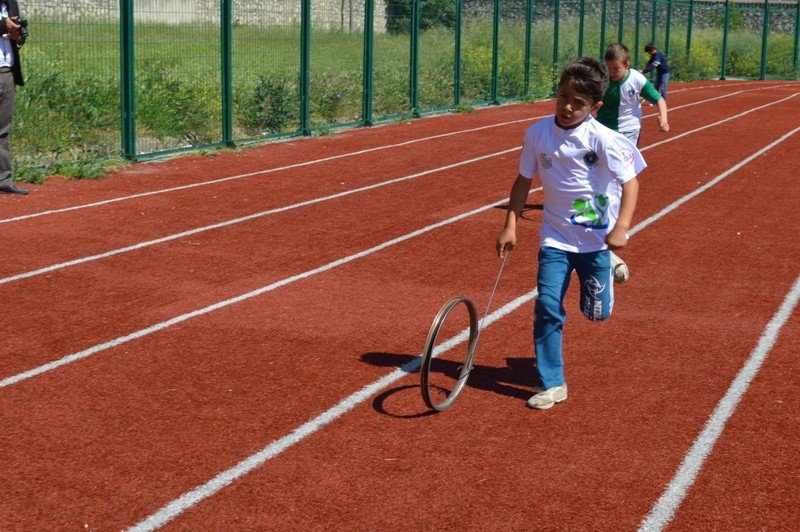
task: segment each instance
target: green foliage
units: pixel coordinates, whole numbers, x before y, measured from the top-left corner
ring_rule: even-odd
[[[299,116],[299,94],[296,81],[288,76],[281,74],[260,75],[255,86],[240,99],[236,99],[236,115],[239,124],[247,129],[249,134],[256,136],[266,133],[278,133],[283,132],[292,119]]]
[[[360,115],[361,81],[361,73],[357,71],[340,71],[333,70],[313,75],[310,81],[311,99],[311,109],[312,117],[321,119],[326,122],[332,124],[357,120]]]
[[[120,143],[120,89],[118,28],[107,22],[68,26],[41,23],[43,34],[26,44],[23,58],[28,76],[26,86],[18,90],[14,130],[11,137],[17,178],[37,182],[49,172],[78,177],[92,177],[119,163]],[[218,37],[214,32],[199,35],[194,27],[175,25],[165,34],[164,25],[137,24],[138,57],[136,63],[136,132],[141,152],[182,146],[207,144],[220,140],[221,110]],[[234,33],[234,139],[296,131],[299,125],[298,27],[267,28],[238,23]],[[312,42],[311,119],[318,133],[330,133],[336,125],[360,120],[362,94],[361,49],[363,34],[315,29]],[[526,92],[524,67],[525,24],[511,17],[502,20],[498,64],[498,97],[531,100],[551,94],[555,71],[577,54],[577,20],[561,11],[558,66],[552,66],[553,18],[537,15],[533,28],[530,65],[530,84]],[[454,94],[454,0],[433,0],[422,2],[420,46],[419,111],[452,107]],[[409,120],[409,48],[410,0],[402,0],[390,6],[389,31],[375,33],[375,67],[373,73],[373,110],[375,119],[393,116]],[[461,111],[491,99],[492,28],[491,13],[469,15],[466,9],[462,39]],[[671,32],[673,79],[682,81],[719,76],[722,35],[721,29],[695,27],[689,60],[679,43],[685,38],[684,21],[675,15]],[[760,70],[761,33],[742,9],[731,10],[727,76],[759,76]],[[773,31],[769,35],[767,75],[794,78],[798,75],[792,66],[793,34]],[[600,30],[591,17],[585,28],[585,50],[596,54]],[[91,26],[93,41],[72,48],[64,43],[85,42],[86,28]],[[721,9],[703,8],[706,16],[713,14],[721,28]],[[512,8],[503,2],[504,13]],[[152,43],[160,44],[155,55]]]
[[[137,123],[146,130],[142,133],[161,139],[168,137],[185,139],[193,144],[208,142],[214,135],[209,129],[209,124],[215,124],[220,111],[216,109],[219,96],[219,90],[210,91],[215,84],[197,82],[197,75],[177,71],[174,66],[161,61],[152,61],[143,63],[138,73],[137,94]]]
[[[736,30],[744,28],[745,24],[744,12],[736,8],[736,2],[730,2],[729,7],[728,26],[730,30]],[[724,10],[725,9],[722,8],[709,12],[707,16],[712,26],[719,30],[723,30],[725,21]]]
[[[83,179],[95,179],[104,177],[110,172],[130,163],[118,156],[110,156],[102,152],[96,152],[78,147],[73,147],[63,151],[44,164],[39,165],[29,164],[18,164],[22,161],[16,161],[15,180],[29,183],[40,184],[45,181],[48,176],[59,175],[70,178]]]
[[[455,0],[424,0],[420,5],[419,25],[421,30],[426,30],[434,28],[454,29],[455,25]],[[386,5],[386,30],[392,34],[410,33],[411,29],[412,6],[413,0],[390,0]]]

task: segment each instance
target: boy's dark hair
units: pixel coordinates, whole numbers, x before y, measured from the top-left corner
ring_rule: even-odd
[[[618,61],[629,64],[630,62],[630,58],[629,49],[624,44],[620,43],[611,43],[608,47],[605,53],[604,58],[605,61]]]
[[[654,43],[649,43],[645,45],[644,50],[647,52],[655,51],[658,49],[657,48]]]
[[[601,101],[609,84],[609,80],[605,64],[593,57],[585,56],[571,62],[564,67],[560,76],[559,87],[571,81],[575,90],[592,98],[592,104]]]

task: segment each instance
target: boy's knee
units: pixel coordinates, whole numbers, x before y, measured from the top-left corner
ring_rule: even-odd
[[[535,312],[538,314],[557,314],[561,303],[559,299],[548,295],[544,295],[540,294],[537,298],[535,304]]]
[[[561,302],[559,299],[545,295],[537,298],[534,309],[534,315],[535,321],[542,322],[558,322],[563,320],[561,309]]]

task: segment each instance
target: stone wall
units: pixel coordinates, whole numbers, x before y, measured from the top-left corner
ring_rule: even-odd
[[[136,20],[142,22],[161,22],[171,24],[192,23],[205,21],[220,22],[220,0],[134,0]],[[84,19],[119,19],[119,0],[88,0],[32,1],[20,0],[23,16],[52,18],[68,21]],[[233,19],[235,23],[262,26],[282,26],[299,25],[301,4],[299,0],[233,0]],[[364,0],[312,0],[312,26],[331,30],[356,31],[363,29],[364,15]],[[385,0],[375,0],[374,27],[376,31],[385,31]]]
[[[204,21],[219,22],[219,0],[134,0],[136,21],[175,24]],[[63,20],[98,19],[119,19],[119,0],[20,0],[23,13],[27,16],[39,16]],[[261,26],[283,26],[300,25],[300,0],[233,0],[233,18],[236,23]],[[363,28],[364,0],[312,0],[312,24],[316,27],[329,30],[358,31]],[[696,22],[699,27],[710,27],[715,24],[713,8],[724,4],[724,0],[697,0],[696,5]],[[490,18],[494,5],[493,0],[464,0],[464,17]],[[501,3],[503,19],[521,19],[525,12],[526,0],[505,0]],[[793,31],[794,20],[793,13],[774,13],[771,22],[772,31]],[[378,32],[386,31],[386,3],[391,0],[375,0],[374,29]],[[536,20],[551,19],[553,0],[535,0]],[[561,0],[562,17],[578,13],[578,0]],[[744,14],[745,25],[757,29],[760,18],[759,12],[747,10]],[[795,9],[799,0],[769,0],[774,9]],[[757,9],[764,3],[760,0],[736,0],[736,6]],[[608,0],[609,9],[616,12],[616,0]],[[632,12],[633,0],[626,0],[627,12]],[[667,4],[661,0],[658,9],[665,12]],[[589,17],[600,16],[590,8]]]

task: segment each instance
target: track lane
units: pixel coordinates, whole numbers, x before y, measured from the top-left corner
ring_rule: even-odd
[[[763,529],[778,530],[791,528],[792,523],[800,522],[800,509],[796,503],[800,498],[800,486],[796,481],[800,473],[800,463],[797,459],[800,439],[800,401],[796,392],[800,384],[800,369],[797,362],[797,354],[800,350],[800,311],[795,310],[761,370],[752,383],[681,506],[667,530],[725,529]],[[736,501],[725,505],[723,501]]]
[[[178,339],[150,338],[133,351],[123,347],[116,355],[86,361],[93,376],[83,385],[69,376],[86,372],[78,365],[13,389],[2,395],[4,426],[14,427],[14,462],[26,465],[7,481],[26,487],[30,478],[47,478],[49,468],[57,468],[66,488],[82,478],[84,471],[93,471],[92,481],[86,486],[96,494],[95,499],[78,501],[79,512],[96,517],[95,522],[107,523],[113,517],[135,514],[134,506],[158,490],[173,491],[240,455],[281,424],[289,424],[320,404],[329,404],[347,382],[361,382],[386,370],[341,356],[353,352],[353,340],[372,350],[380,349],[403,354],[418,350],[419,335],[444,297],[465,286],[481,287],[497,265],[490,252],[471,258],[455,277],[445,255],[456,261],[481,238],[491,242],[501,218],[498,212],[423,239],[339,271],[327,284],[309,283],[309,290],[285,292],[286,299],[268,306],[254,301],[226,317],[216,315],[201,323],[187,324]],[[314,307],[314,313],[303,312],[303,301],[323,294],[331,301],[367,301],[350,326],[345,325],[340,306]],[[518,269],[509,269],[509,290],[530,288],[531,255],[519,254]],[[53,521],[69,523],[72,509],[59,507],[57,499],[37,505],[31,523],[51,513]],[[274,359],[271,372],[262,368],[264,353],[286,353]],[[38,450],[46,457],[66,457],[47,463],[25,460]],[[274,372],[304,378],[300,381],[276,383]],[[22,404],[33,395],[39,399],[34,415]],[[205,457],[196,461],[183,453],[192,448]],[[68,397],[56,392],[65,387],[81,391]],[[309,322],[316,327],[299,337],[297,333]],[[142,478],[141,471],[157,471],[156,478]],[[331,383],[333,390],[313,386],[313,382]],[[200,367],[213,372],[198,381]],[[336,367],[337,377],[330,376],[334,361],[347,366]],[[526,320],[518,320],[521,332],[530,328]],[[269,342],[284,341],[288,352]],[[507,397],[500,397],[503,411],[508,410]],[[170,360],[181,361],[177,366],[163,365]],[[93,464],[115,464],[106,470]],[[431,262],[421,263],[418,257],[431,257]],[[174,465],[187,466],[176,475]],[[186,362],[197,368],[187,373]],[[386,307],[385,301],[395,301],[396,305]],[[104,501],[100,508],[93,501]],[[377,298],[375,281],[380,286]]]
[[[648,509],[648,499],[661,490],[660,480],[671,472],[747,356],[796,277],[797,256],[778,253],[785,246],[780,231],[793,202],[787,195],[776,199],[759,184],[768,172],[778,190],[794,182],[791,157],[776,162],[768,153],[635,237],[636,251],[630,260],[635,278],[620,291],[616,318],[598,327],[576,317],[569,322],[566,348],[571,398],[554,410],[540,414],[524,409],[529,339],[509,347],[509,338],[528,336],[530,324],[520,312],[487,331],[479,361],[485,376],[445,415],[401,420],[381,413],[409,414],[422,411],[413,375],[371,405],[361,405],[349,416],[182,515],[166,529],[198,526],[303,527],[323,522],[326,527],[449,527],[469,522],[473,527],[518,528],[535,521],[542,528],[634,528]],[[762,254],[776,257],[767,290],[742,291],[739,286],[753,286],[746,279],[763,273]],[[760,248],[761,254],[743,254],[720,256],[719,249]],[[748,327],[730,313],[732,308],[748,309]],[[800,147],[800,135],[784,147],[790,154]],[[710,506],[725,511],[724,499],[716,498]],[[734,268],[741,278],[733,287],[729,273]],[[570,310],[575,317],[576,295],[572,289]],[[791,527],[791,521],[775,521],[777,528]],[[293,504],[303,499],[302,510]]]
[[[98,338],[109,339],[138,330],[143,322],[149,325],[251,290],[298,272],[297,263],[319,265],[373,245],[381,235],[362,231],[377,220],[384,234],[397,235],[418,228],[421,221],[432,223],[441,219],[438,212],[453,215],[497,199],[507,192],[506,176],[515,174],[517,156],[513,154],[474,165],[470,170],[472,177],[466,181],[461,171],[444,173],[436,180],[434,189],[425,181],[408,183],[397,190],[379,189],[371,192],[372,201],[365,205],[360,197],[343,198],[316,208],[319,224],[309,225],[303,212],[291,212],[164,246],[156,250],[145,250],[132,256],[123,256],[34,279],[3,288],[17,316],[36,317],[41,326],[23,336],[5,339],[0,352],[5,354],[1,363],[4,377],[57,358],[50,353],[71,353],[95,345]],[[399,193],[422,198],[397,212],[400,218],[387,220],[385,205],[393,205]],[[752,126],[744,119],[731,121],[727,132],[747,134],[770,129],[764,124]],[[704,151],[691,136],[677,141],[686,155],[703,161]],[[659,150],[654,150],[652,168],[669,168],[675,161],[659,159]],[[333,228],[347,244],[344,248],[330,242],[328,231]],[[286,227],[293,227],[291,242],[303,243],[300,251],[286,244]],[[730,153],[714,163],[722,170],[737,157]],[[764,110],[764,117],[783,116],[783,109],[776,106]],[[109,275],[116,271],[126,271],[125,281],[121,283]],[[669,171],[655,182],[677,182]],[[753,136],[749,142],[757,146],[759,137]],[[451,203],[455,192],[460,198],[456,204]],[[441,209],[450,202],[450,210]],[[498,171],[496,164],[506,165]],[[487,186],[489,175],[493,184]]]

